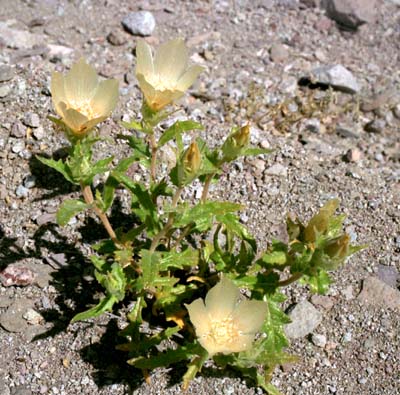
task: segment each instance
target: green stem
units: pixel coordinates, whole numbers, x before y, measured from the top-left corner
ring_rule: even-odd
[[[160,231],[153,239],[150,248],[150,252],[154,252],[158,245],[160,241],[168,232],[172,226],[174,221],[175,216],[173,212],[171,212],[168,217],[167,223],[165,225]],[[177,205],[178,201],[183,190],[183,187],[179,187],[176,191],[174,196],[172,200],[171,207],[173,210]]]
[[[84,185],[81,181],[81,186],[82,192],[84,199],[87,204],[91,205],[94,211],[97,215],[103,224],[108,234],[114,243],[114,244],[118,245],[119,243],[118,239],[112,227],[106,214],[99,208],[94,204],[94,200],[93,193],[92,193],[90,185]]]
[[[151,135],[150,133],[150,137],[151,157],[151,162],[150,171],[151,181],[155,183],[156,175],[157,153],[158,147],[157,148],[157,143],[153,132]]]
[[[204,203],[205,203],[208,195],[210,185],[212,180],[216,173],[215,172],[208,175],[205,181],[201,198],[201,202]]]
[[[303,274],[301,273],[296,273],[292,275],[292,276],[285,280],[281,281],[278,282],[278,286],[281,287],[286,286],[296,281],[301,278]]]

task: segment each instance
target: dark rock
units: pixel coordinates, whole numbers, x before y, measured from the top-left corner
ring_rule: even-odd
[[[113,45],[116,46],[120,46],[126,43],[127,41],[127,39],[125,35],[122,31],[116,30],[111,32],[110,32],[107,37],[108,42]]]
[[[356,29],[363,24],[375,21],[377,4],[376,0],[325,0],[323,3],[328,15],[340,25],[348,29]]]
[[[373,133],[382,133],[385,128],[386,124],[386,122],[382,119],[376,119],[366,124],[364,129],[368,132]]]

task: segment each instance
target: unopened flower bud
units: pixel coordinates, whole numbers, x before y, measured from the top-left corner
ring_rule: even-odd
[[[244,126],[232,135],[232,137],[236,143],[237,147],[242,148],[246,147],[249,143],[250,139],[250,124],[247,124]]]
[[[201,154],[198,146],[196,142],[192,142],[188,149],[186,151],[184,155],[183,161],[183,165],[186,173],[190,175],[194,175],[199,171],[201,164]]]
[[[330,256],[332,258],[345,259],[348,254],[349,250],[350,236],[347,234],[345,234],[341,236],[332,240],[326,245],[324,250],[326,254]]]

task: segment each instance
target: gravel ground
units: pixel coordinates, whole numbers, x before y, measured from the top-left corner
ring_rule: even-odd
[[[232,124],[252,119],[252,142],[275,150],[270,156],[235,163],[210,192],[214,199],[228,198],[248,204],[240,219],[249,226],[263,246],[273,237],[282,236],[285,213],[294,212],[306,220],[329,198],[340,197],[342,212],[347,213],[346,228],[355,242],[369,245],[334,276],[336,281],[326,297],[312,296],[299,285],[287,290],[287,306],[304,306],[307,300],[323,320],[306,335],[293,339],[290,351],[301,356],[297,364],[276,369],[272,380],[285,394],[392,395],[400,394],[400,302],[399,281],[400,259],[400,27],[400,8],[395,0],[379,2],[373,18],[355,31],[343,30],[319,8],[311,6],[314,1],[276,0],[205,1],[49,0],[0,0],[0,270],[21,267],[37,277],[29,286],[0,286],[0,395],[69,394],[180,394],[179,378],[184,369],[154,371],[150,386],[144,383],[140,373],[126,365],[124,355],[114,350],[125,307],[94,321],[67,325],[72,316],[92,303],[100,291],[94,280],[87,258],[92,243],[106,235],[99,224],[88,215],[80,215],[63,229],[54,224],[55,211],[62,200],[79,193],[34,159],[36,154],[63,154],[64,138],[53,130],[46,116],[52,113],[49,85],[52,70],[65,70],[82,55],[104,76],[120,80],[121,101],[111,120],[102,125],[101,134],[114,136],[121,131],[118,121],[133,117],[140,106],[140,95],[134,75],[134,50],[137,37],[125,31],[120,23],[129,12],[141,10],[151,11],[157,24],[148,42],[154,45],[174,37],[186,38],[194,61],[208,68],[182,102],[182,111],[176,116],[187,116],[205,123],[204,135],[212,146],[227,132]],[[193,381],[188,394],[261,394],[229,371],[218,371],[209,366]],[[336,82],[332,90],[310,77],[316,67],[335,64],[344,66],[357,83],[356,94]],[[127,218],[128,197],[122,191],[110,217],[114,225]],[[100,148],[121,157],[127,152],[125,145],[106,143]],[[201,186],[196,185],[185,192],[187,197],[195,200]],[[374,1],[361,1],[365,8]]]

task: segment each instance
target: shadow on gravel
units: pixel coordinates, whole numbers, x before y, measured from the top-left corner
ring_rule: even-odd
[[[117,325],[116,320],[113,319],[108,322],[106,331],[97,343],[85,347],[80,350],[80,355],[84,361],[92,365],[95,371],[92,377],[99,388],[115,384],[121,384],[128,385],[130,390],[126,395],[131,395],[138,388],[143,385],[144,379],[142,371],[127,364],[128,353],[116,350],[116,345],[121,343],[118,333],[120,330]]]
[[[60,195],[64,195],[78,190],[80,188],[64,180],[63,176],[55,170],[47,166],[38,160],[34,154],[29,161],[30,172],[35,178],[35,187],[40,189],[49,190],[49,192],[34,200],[35,201],[40,201],[52,198]],[[61,148],[52,154],[52,159],[57,160],[65,158],[67,154],[66,148]],[[49,155],[41,155],[49,159]]]
[[[0,271],[6,268],[10,264],[30,256],[26,253],[23,248],[18,245],[18,238],[6,237],[5,233],[0,224]]]

